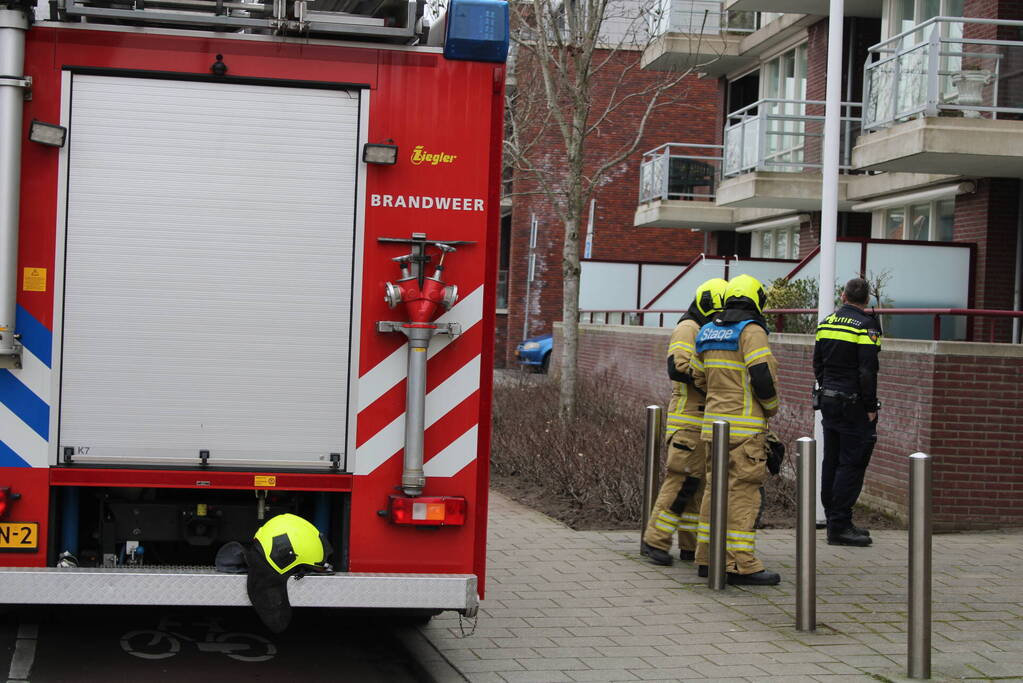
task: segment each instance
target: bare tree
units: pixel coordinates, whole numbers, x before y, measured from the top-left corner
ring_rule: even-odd
[[[511,0],[514,65],[510,65],[507,102],[508,122],[505,144],[506,161],[515,167],[515,193],[543,194],[563,226],[563,328],[560,406],[563,417],[574,417],[576,400],[580,274],[580,226],[585,209],[597,190],[610,179],[610,174],[638,149],[651,116],[662,106],[679,102],[684,95],[683,78],[701,65],[680,71],[652,73],[640,70],[643,51],[650,43],[661,3],[649,5],[652,0]],[[627,130],[624,140],[608,155],[605,149],[599,159],[591,151],[592,139],[613,129],[618,135]]]

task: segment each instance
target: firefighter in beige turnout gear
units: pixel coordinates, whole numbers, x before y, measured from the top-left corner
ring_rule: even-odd
[[[669,403],[665,438],[668,445],[667,471],[643,537],[641,553],[657,564],[668,566],[672,564],[671,550],[673,534],[678,530],[679,556],[684,561],[693,561],[696,544],[696,533],[704,487],[703,478],[706,467],[706,445],[700,437],[703,417],[703,393],[693,388],[690,367],[697,331],[715,314],[721,311],[727,281],[715,277],[700,285],[687,312],[678,323],[670,339],[667,356],[667,372],[672,384],[672,393]]]
[[[767,570],[755,554],[755,523],[761,503],[761,488],[767,476],[767,457],[765,450],[768,428],[767,420],[778,411],[777,378],[777,362],[769,348],[766,324],[761,313],[767,296],[759,281],[749,275],[739,275],[730,281],[726,290],[724,310],[699,331],[696,341],[696,352],[691,361],[694,384],[706,393],[702,439],[709,444],[714,421],[723,420],[729,423],[728,496],[726,542],[726,570],[729,583],[744,585],[776,585],[781,577],[775,572]],[[703,577],[707,575],[710,508],[710,495],[704,497],[701,508],[695,561]],[[708,490],[711,484],[711,469],[709,459],[705,479]]]

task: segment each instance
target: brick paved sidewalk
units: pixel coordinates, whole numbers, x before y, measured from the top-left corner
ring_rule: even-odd
[[[473,634],[471,622],[445,613],[422,630],[439,651],[472,682],[688,680],[729,681],[904,681],[906,669],[906,531],[875,531],[872,549],[844,548],[818,543],[818,629],[815,634],[794,631],[795,530],[759,531],[757,547],[767,566],[782,573],[782,584],[771,588],[729,587],[723,592],[710,591],[689,562],[656,568],[638,556],[638,532],[579,532],[491,491],[487,594]],[[933,680],[1023,680],[1023,532],[935,535],[933,545]]]

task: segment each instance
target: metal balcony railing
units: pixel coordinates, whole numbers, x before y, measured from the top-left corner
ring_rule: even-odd
[[[724,136],[723,176],[727,178],[753,171],[782,171],[799,172],[821,168],[822,158],[825,105],[824,101],[773,99],[763,99],[728,115]],[[860,131],[860,103],[842,103],[840,151],[840,169],[847,172],[850,167],[851,149]]]
[[[761,28],[761,17],[759,12],[745,11],[730,11],[724,9],[725,2],[712,0],[659,0],[650,12],[650,30],[653,35],[676,33],[695,35],[718,35],[724,33],[751,33]]]
[[[944,115],[972,118],[994,118],[1008,114],[1023,114],[1023,90],[1020,86],[1023,75],[1023,41],[1006,39],[1023,35],[1023,21],[945,17],[935,17],[869,48],[868,60],[865,66],[863,128],[869,130],[887,127],[917,115],[930,117]]]
[[[644,154],[640,169],[640,203],[656,200],[677,200],[714,201],[716,184],[720,173],[722,145],[667,143]]]

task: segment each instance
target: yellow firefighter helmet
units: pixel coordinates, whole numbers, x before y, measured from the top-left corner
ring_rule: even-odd
[[[291,514],[282,514],[274,517],[265,523],[255,534],[255,539],[269,565],[280,574],[286,574],[299,567],[322,571],[327,552],[319,531],[313,524],[299,516]]]
[[[757,311],[761,313],[766,302],[766,293],[760,281],[753,277],[745,274],[741,274],[731,279],[728,283],[724,298],[726,306],[732,299],[747,299],[755,305]]]
[[[725,292],[728,285],[727,281],[721,278],[712,278],[699,285],[696,291],[694,299],[698,310],[703,316],[708,317],[722,309],[724,305]]]

